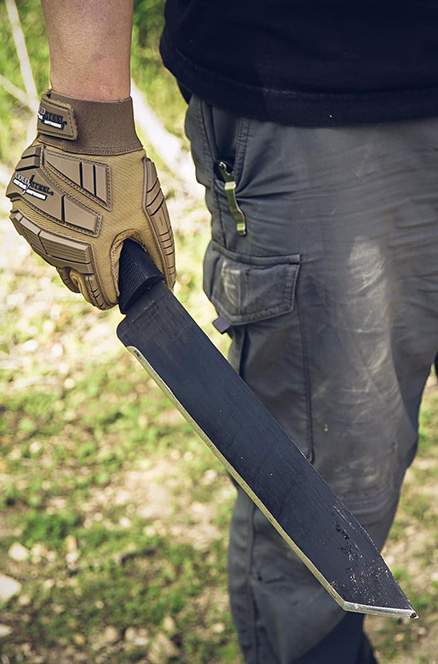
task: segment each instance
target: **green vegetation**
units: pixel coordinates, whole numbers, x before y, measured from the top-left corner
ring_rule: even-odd
[[[49,74],[48,59],[49,53],[40,1],[36,0],[27,0],[19,4],[20,18],[25,35],[27,47],[32,64],[32,69],[38,91],[41,92],[48,88]],[[26,127],[31,117],[31,112],[0,86],[0,162],[12,166],[16,161],[20,154],[26,134]],[[0,31],[1,39],[0,60],[0,73],[23,91],[24,87],[19,62],[9,24],[5,3],[0,3]]]
[[[225,471],[115,337],[115,324],[120,317],[115,311],[104,313],[92,310],[76,296],[67,292],[45,263],[29,253],[24,244],[25,260],[14,261],[0,275],[0,294],[6,303],[0,382],[2,457],[0,461],[0,556],[2,571],[22,583],[21,592],[2,605],[0,623],[13,627],[11,636],[0,640],[0,652],[11,661],[45,662],[62,650],[73,661],[209,663],[240,662],[229,611],[226,588],[227,529],[234,493]],[[199,310],[199,270],[202,249],[199,243],[197,264],[181,276],[180,295],[198,318],[214,315],[205,300]],[[193,257],[192,244],[180,242],[180,253]],[[17,241],[12,233],[5,236],[4,243]],[[13,553],[18,542],[24,558]]]
[[[185,103],[171,74],[162,67],[158,49],[159,37],[162,29],[164,0],[135,0],[132,69],[133,77],[139,88],[147,93],[148,103],[159,113],[161,120],[168,130],[183,138],[183,115]],[[38,93],[39,95],[49,87],[49,52],[40,0],[26,0],[17,3]],[[16,161],[22,148],[27,124],[32,116],[29,110],[23,106],[0,85],[0,162],[12,166]],[[24,89],[19,62],[10,28],[5,4],[0,2],[0,32],[2,43],[0,51],[0,74],[10,80],[20,89]],[[160,109],[166,109],[164,116]]]
[[[174,664],[238,664],[241,660],[229,613],[226,585],[227,532],[234,492],[224,470],[115,337],[114,331],[120,316],[116,311],[98,312],[64,288],[53,270],[35,256],[6,222],[0,224],[0,295],[2,327],[0,346],[0,572],[18,581],[22,589],[0,606],[0,659],[3,664],[56,662]],[[438,520],[436,442],[438,435],[438,390],[431,378],[423,405],[419,455],[407,478],[400,508],[385,555],[422,619],[405,624],[392,619],[369,618],[366,622],[382,664],[434,664],[438,629]],[[161,168],[161,178],[168,196],[176,230],[179,277],[176,294],[223,350],[228,341],[213,332],[210,323],[215,314],[201,292],[200,266],[208,235],[208,217],[199,204],[175,193],[172,178]],[[135,2],[133,76],[168,129],[182,137],[184,104],[174,82],[158,63],[157,44],[162,22],[162,0],[143,0]],[[0,160],[11,167],[22,148],[30,113],[0,87]],[[26,0],[18,5],[39,92],[48,85],[48,52],[39,0]],[[22,87],[20,71],[6,17],[5,4],[0,4],[1,37],[0,73]],[[11,628],[4,637],[1,626]]]

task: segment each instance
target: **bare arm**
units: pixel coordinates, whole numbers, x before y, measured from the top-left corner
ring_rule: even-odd
[[[57,92],[76,98],[99,101],[124,99],[130,95],[130,56],[133,13],[133,0],[42,0],[50,49],[51,73],[51,85]]]

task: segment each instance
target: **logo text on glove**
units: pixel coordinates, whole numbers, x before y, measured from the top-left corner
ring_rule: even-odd
[[[37,182],[34,179],[34,173],[30,179],[16,171],[13,182],[19,187],[23,190],[23,195],[26,193],[42,200],[46,200],[47,195],[54,195],[54,192],[47,186]]]
[[[38,117],[40,121],[44,124],[52,126],[58,129],[63,130],[68,121],[63,121],[63,115],[53,113],[48,111],[41,104],[38,111]]]

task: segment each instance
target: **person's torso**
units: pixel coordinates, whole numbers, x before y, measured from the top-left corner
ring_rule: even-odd
[[[250,109],[243,97],[259,102],[252,115],[288,122],[287,113],[297,116],[293,108],[298,104],[329,104],[332,96],[335,114],[342,113],[342,105],[349,106],[356,99],[369,106],[374,103],[376,119],[385,119],[385,105],[390,99],[406,100],[408,115],[421,114],[421,101],[425,98],[425,114],[434,114],[430,108],[430,96],[437,95],[438,83],[438,2],[428,1],[397,3],[390,0],[378,2],[353,2],[330,0],[270,0],[234,0],[230,2],[218,2],[214,0],[166,0],[166,26],[162,41],[162,52],[165,63],[185,86],[211,103],[218,104],[247,114]],[[411,108],[416,99],[417,110]],[[352,109],[346,112],[347,122]]]

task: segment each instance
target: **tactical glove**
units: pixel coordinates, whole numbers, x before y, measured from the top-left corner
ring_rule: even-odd
[[[103,310],[116,305],[118,296],[118,261],[124,239],[129,237],[141,244],[165,276],[167,285],[172,289],[175,279],[174,248],[172,231],[166,206],[154,165],[147,157],[135,132],[131,98],[114,102],[97,102],[69,98],[49,90],[43,97],[38,113],[37,138],[23,154],[5,193],[13,203],[11,218],[18,232],[22,234],[36,252],[57,269],[64,283],[73,291],[82,293],[86,300]]]

